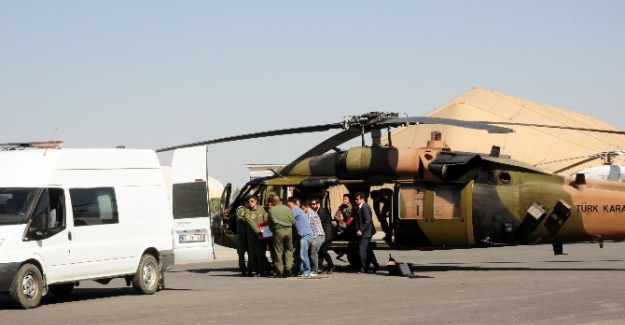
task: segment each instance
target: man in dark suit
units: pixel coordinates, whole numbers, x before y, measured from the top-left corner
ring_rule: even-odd
[[[358,216],[356,221],[357,229],[357,235],[360,239],[359,248],[359,255],[361,262],[359,273],[365,273],[369,264],[372,263],[374,273],[379,269],[379,265],[373,251],[370,247],[370,242],[375,231],[372,220],[372,212],[370,207],[366,202],[366,195],[362,192],[358,192],[355,196],[358,209]]]

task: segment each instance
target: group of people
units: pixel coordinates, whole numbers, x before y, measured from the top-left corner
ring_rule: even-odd
[[[358,251],[360,262],[359,273],[365,273],[371,264],[374,272],[379,269],[379,265],[370,245],[371,238],[375,233],[372,217],[372,209],[366,202],[366,195],[359,191],[355,196],[355,204],[351,203],[350,196],[346,194],[343,198],[343,203],[332,217],[327,209],[321,206],[320,200],[316,198],[306,200],[302,202],[296,197],[290,197],[284,205],[279,195],[270,195],[267,204],[268,211],[258,204],[257,196],[250,196],[245,200],[245,204],[237,209],[237,252],[239,256],[239,267],[242,276],[266,276],[287,277],[293,275],[308,277],[323,273],[332,273],[335,268],[332,258],[328,252],[331,242],[336,238],[359,241]],[[274,266],[272,270],[266,256],[267,247],[269,247]],[[382,214],[374,199],[374,207],[379,220]],[[248,264],[244,263],[246,251],[248,255]],[[384,203],[383,209],[389,209],[390,204]],[[388,224],[382,226],[386,232]]]

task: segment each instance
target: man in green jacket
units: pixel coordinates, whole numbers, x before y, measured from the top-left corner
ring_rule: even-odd
[[[273,198],[274,205],[269,211],[268,225],[273,233],[273,255],[275,259],[275,267],[276,277],[286,277],[290,276],[290,271],[293,266],[293,242],[292,227],[295,222],[294,215],[291,209],[283,204],[281,199],[277,194]]]

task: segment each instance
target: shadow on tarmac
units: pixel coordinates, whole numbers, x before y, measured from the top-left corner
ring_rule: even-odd
[[[90,301],[117,297],[122,296],[127,296],[142,295],[135,291],[132,287],[111,287],[109,288],[75,288],[70,295],[63,297],[55,296],[49,293],[42,298],[40,305],[41,306],[53,305],[83,301]],[[12,305],[8,294],[0,294],[0,310],[9,309],[19,310],[22,309]],[[162,291],[194,291],[191,289],[168,288],[167,287]]]
[[[83,288],[85,289],[75,288],[70,295],[63,297],[58,297],[51,294],[48,294],[43,297],[41,301],[40,306],[52,305],[75,302],[82,301],[87,301],[111,298],[120,296],[139,295],[132,287],[125,287],[121,288],[117,287],[118,288]],[[22,309],[12,305],[7,293],[6,295],[0,295],[0,309]]]
[[[588,261],[545,261],[537,263],[549,263],[562,265],[564,267],[542,267],[520,266],[502,266],[502,264],[511,265],[526,264],[526,262],[498,262],[484,262],[480,264],[499,265],[491,267],[484,265],[475,265],[475,263],[452,263],[430,264],[416,264],[410,263],[411,269],[414,273],[427,272],[469,271],[551,271],[557,272],[564,271],[591,271],[614,272],[621,272],[625,271],[624,267],[610,268],[599,268],[590,266],[578,267],[573,266],[574,264],[590,262]],[[232,277],[240,277],[238,268],[234,267],[213,267],[211,268],[189,269],[175,272],[186,272],[202,274],[215,273],[210,276]],[[343,273],[348,274],[353,274],[357,271],[349,266],[337,266],[334,272],[339,274]],[[381,266],[379,272],[375,275],[388,275],[388,270],[385,266]],[[604,260],[595,262],[612,262],[622,264],[623,260]],[[374,273],[368,273],[370,276]],[[420,277],[416,275],[412,277]]]
[[[557,272],[566,271],[590,271],[594,272],[598,271],[611,272],[621,272],[625,271],[625,268],[598,268],[590,266],[586,267],[507,267],[492,267],[484,266],[466,265],[451,263],[445,263],[447,264],[411,265],[412,272],[435,272],[458,271],[553,271]],[[576,263],[571,261],[551,261],[547,263]],[[490,262],[492,263],[503,264],[500,262]],[[510,265],[515,263],[506,263]]]
[[[220,272],[234,272],[238,273],[240,272],[238,268],[234,267],[222,267],[224,268],[217,267],[213,267],[215,268],[208,268],[192,269],[188,269],[181,272],[185,272],[196,273],[203,274],[201,273]]]

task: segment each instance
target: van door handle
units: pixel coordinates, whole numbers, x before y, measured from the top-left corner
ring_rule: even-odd
[[[68,231],[68,240],[71,241],[72,241],[72,235],[71,231]]]

